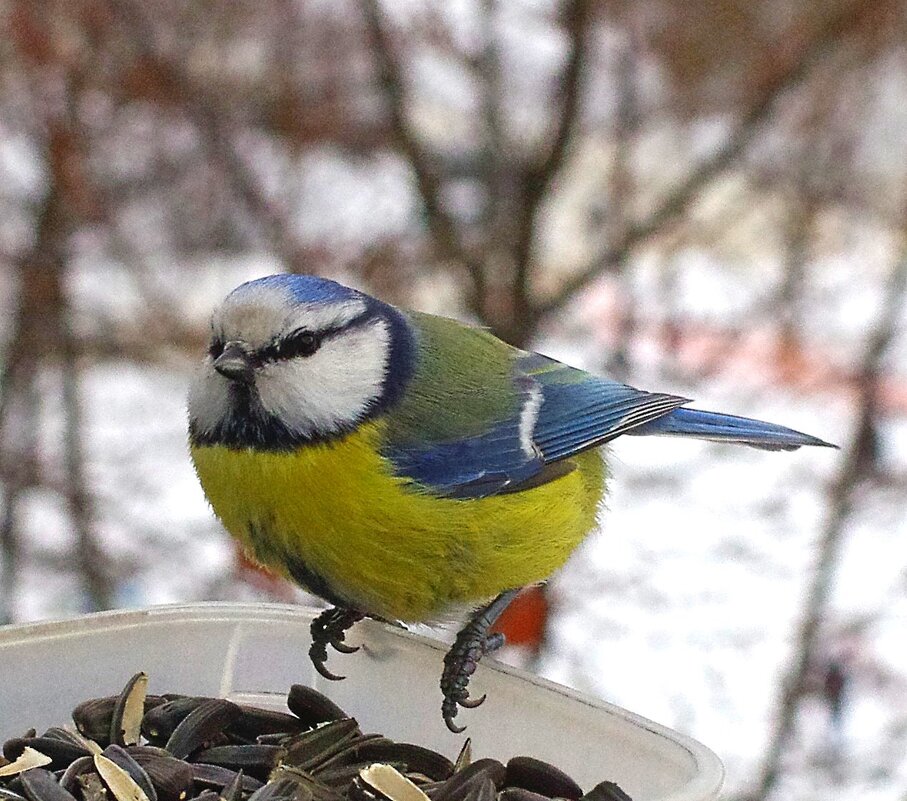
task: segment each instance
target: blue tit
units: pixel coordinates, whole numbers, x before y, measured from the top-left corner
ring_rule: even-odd
[[[231,292],[213,316],[210,349],[189,393],[189,445],[199,480],[216,515],[252,558],[326,600],[332,606],[313,621],[311,658],[322,676],[336,678],[325,666],[329,646],[344,653],[354,650],[343,641],[346,630],[364,616],[398,622],[437,621],[465,607],[475,609],[445,658],[441,681],[443,718],[452,731],[458,708],[478,705],[466,687],[479,659],[503,641],[488,629],[521,587],[544,581],[595,527],[607,477],[602,446],[621,435],[687,436],[783,451],[827,442],[784,427],[747,418],[685,408],[689,400],[670,394],[644,392],[508,345],[485,330],[442,317],[401,309],[329,280],[305,275],[275,275],[246,283]]]

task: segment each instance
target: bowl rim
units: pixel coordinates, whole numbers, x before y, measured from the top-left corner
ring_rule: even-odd
[[[145,625],[188,620],[218,620],[222,622],[247,623],[275,621],[297,622],[309,621],[324,608],[305,604],[207,601],[157,605],[125,610],[119,609],[83,614],[74,617],[0,625],[0,649],[15,645],[27,637],[30,642],[76,637],[88,632],[141,627]],[[491,658],[482,661],[483,670],[493,670],[557,695],[618,718],[653,735],[667,739],[687,752],[694,765],[694,775],[680,794],[672,795],[672,801],[691,799],[706,801],[717,798],[724,782],[725,772],[723,764],[714,752],[693,738],[604,700]],[[449,646],[442,641],[395,626],[367,620],[360,625],[378,628],[383,636],[397,637],[437,651],[442,657]]]

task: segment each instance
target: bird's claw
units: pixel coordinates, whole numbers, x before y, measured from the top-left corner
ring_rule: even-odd
[[[464,698],[459,701],[458,705],[465,708],[473,709],[478,707],[484,703],[488,694],[484,694],[477,698]]]
[[[468,683],[482,656],[487,653],[485,636],[475,632],[469,624],[458,636],[454,644],[444,657],[444,668],[440,683],[443,696],[442,709],[442,717],[449,730],[454,733],[461,733],[465,727],[458,726],[453,722],[458,713],[460,707],[472,709],[477,707],[485,701],[485,694],[475,699],[469,696]]]
[[[343,680],[344,676],[335,674],[328,670],[325,665],[328,657],[328,646],[341,653],[346,654],[354,653],[359,650],[359,646],[350,646],[344,642],[346,633],[349,628],[365,616],[357,610],[335,607],[324,611],[312,621],[311,628],[312,644],[309,651],[309,655],[315,669],[322,677],[332,681]]]
[[[474,699],[469,696],[468,683],[483,656],[499,649],[505,642],[504,634],[498,632],[489,633],[489,628],[516,594],[516,591],[509,591],[502,594],[488,605],[478,610],[460,632],[444,658],[444,665],[440,685],[443,697],[442,706],[442,717],[449,730],[457,734],[464,730],[465,726],[457,726],[454,722],[460,707],[471,709],[478,707],[486,700],[486,694]]]

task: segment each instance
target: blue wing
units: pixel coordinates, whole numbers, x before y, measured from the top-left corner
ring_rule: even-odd
[[[512,414],[501,420],[491,421],[484,432],[452,440],[400,445],[389,444],[384,453],[393,462],[396,473],[430,489],[436,493],[457,498],[480,497],[495,494],[515,484],[523,484],[544,469],[545,464],[541,454],[531,441],[521,436],[522,410],[531,404],[536,383],[530,379],[516,377],[514,384],[516,395]]]
[[[745,444],[769,450],[792,450],[804,445],[830,445],[820,439],[774,424],[732,415],[682,408],[689,400],[675,395],[645,392],[571,367],[539,354],[514,351],[512,412],[503,419],[489,421],[483,432],[452,440],[424,442],[396,447],[390,442],[384,454],[392,461],[396,473],[433,493],[454,498],[473,498],[526,489],[573,470],[569,458],[624,434],[645,435],[671,435]],[[443,407],[443,398],[433,408]]]
[[[688,401],[677,396],[644,392],[583,372],[537,354],[523,354],[514,361],[512,389],[514,396],[511,413],[503,419],[490,421],[482,433],[453,440],[402,445],[388,444],[383,454],[392,461],[396,473],[438,494],[459,498],[479,497],[527,488],[573,468],[571,464],[552,466],[670,412]]]

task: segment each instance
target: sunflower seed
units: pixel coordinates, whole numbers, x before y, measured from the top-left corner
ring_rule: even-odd
[[[507,763],[505,781],[507,787],[521,787],[551,798],[560,798],[576,801],[583,795],[582,790],[574,780],[558,768],[546,762],[527,756],[519,756],[513,758]]]
[[[82,735],[103,746],[109,745],[110,737],[111,721],[119,696],[104,697],[86,700],[75,707],[71,714],[77,729]],[[166,700],[161,696],[146,695],[143,708],[146,715],[153,709],[163,704]]]
[[[289,738],[284,744],[285,753],[281,760],[285,764],[307,770],[314,768],[345,748],[354,740],[362,736],[356,720],[352,718],[346,718],[321,725],[316,729]]]
[[[169,756],[149,755],[137,753],[138,749],[131,749],[130,753],[146,772],[158,796],[158,801],[184,801],[193,787],[192,767],[184,761]]]
[[[306,724],[297,717],[286,713],[253,707],[246,705],[240,705],[241,715],[229,728],[230,737],[238,738],[253,744],[258,737],[279,734],[290,735],[298,733],[307,728]]]
[[[60,783],[63,788],[72,793],[78,788],[77,778],[81,775],[94,769],[93,755],[87,755],[78,758],[69,765],[63,773],[60,779]]]
[[[144,705],[147,692],[148,677],[144,672],[140,672],[131,677],[116,701],[111,715],[110,742],[120,746],[137,744],[141,731],[141,722],[144,715]]]
[[[521,787],[509,787],[502,790],[499,794],[499,801],[550,801],[548,797]]]
[[[245,777],[243,771],[241,770],[234,774],[234,777],[231,782],[223,787],[220,794],[221,801],[241,801]]]
[[[343,719],[349,715],[326,696],[314,689],[305,685],[293,684],[289,691],[286,703],[289,710],[306,726],[312,727],[318,724]]]
[[[51,772],[42,768],[36,768],[24,772],[21,776],[21,783],[25,796],[30,801],[76,801],[75,797],[61,786]]]
[[[409,743],[399,743],[383,738],[357,744],[354,750],[355,757],[363,762],[399,763],[405,765],[405,771],[422,774],[432,781],[445,781],[454,773],[454,764],[441,754],[421,746]]]
[[[454,772],[458,772],[469,766],[472,760],[471,738],[467,737],[460,751],[454,764]]]
[[[7,759],[16,760],[24,751],[27,746],[39,752],[50,758],[49,770],[58,770],[63,769],[76,758],[89,754],[88,750],[57,738],[49,737],[33,737],[29,738],[13,738],[3,743],[3,754]]]
[[[390,765],[376,763],[360,770],[359,779],[366,784],[381,797],[393,801],[430,801],[421,789]]]
[[[452,775],[450,779],[428,793],[434,801],[462,801],[470,790],[473,782],[480,783],[486,779],[490,779],[496,788],[503,786],[506,772],[505,766],[497,760],[485,758],[474,761],[468,766]]]
[[[83,749],[88,753],[100,752],[100,748],[97,743],[85,737],[76,731],[61,727],[50,727],[41,736],[53,739],[57,739]]]
[[[192,762],[191,767],[195,784],[219,789],[228,787],[235,782],[237,777],[241,779],[239,787],[242,791],[251,793],[260,788],[264,782],[245,774],[243,770],[236,771],[217,765],[200,762]]]
[[[582,796],[581,801],[632,801],[629,795],[620,788],[616,783],[609,781],[603,781]]]
[[[181,721],[205,701],[214,700],[206,697],[194,697],[184,696],[169,700],[146,711],[141,724],[141,733],[153,744],[165,744]]]
[[[132,746],[127,746],[125,750],[137,759],[152,757],[161,757],[172,758],[172,756],[165,748],[151,745],[136,745]]]
[[[132,778],[129,773],[103,754],[93,756],[96,769],[104,783],[118,801],[149,801],[148,797],[142,789]]]
[[[4,766],[0,767],[0,777],[12,776],[30,769],[42,767],[51,764],[52,758],[40,752],[29,746],[25,746],[18,757]]]
[[[245,744],[243,745],[231,745],[215,746],[199,752],[193,758],[198,761],[227,768],[235,771],[241,769],[257,777],[264,778],[276,764],[283,749],[275,745]]]
[[[470,782],[467,786],[469,789],[465,796],[465,801],[495,801],[496,797],[496,789],[494,783],[487,777],[479,781]]]
[[[157,801],[157,793],[147,773],[131,754],[118,745],[112,744],[103,750],[103,755],[125,770],[141,789],[150,801]]]
[[[300,784],[288,778],[281,778],[269,782],[257,790],[249,797],[248,801],[302,801],[302,797],[298,796]]]
[[[335,790],[342,791],[347,788],[350,784],[358,775],[360,770],[368,765],[362,762],[350,765],[339,765],[332,768],[324,769],[319,769],[313,777],[317,782]]]
[[[190,712],[173,731],[165,747],[175,758],[185,758],[194,751],[210,743],[241,715],[241,709],[235,704],[223,699],[210,699],[205,701]]]

